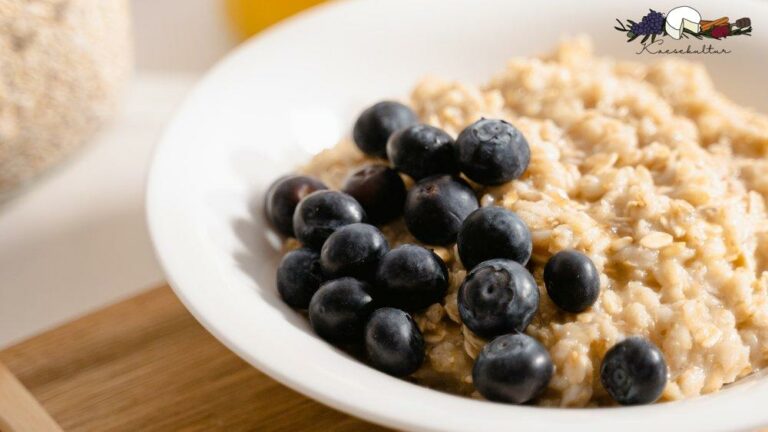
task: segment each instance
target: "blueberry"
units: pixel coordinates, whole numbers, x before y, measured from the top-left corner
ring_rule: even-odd
[[[382,258],[376,273],[376,280],[374,296],[380,304],[408,310],[417,310],[441,302],[446,293],[448,286],[448,272],[445,263],[433,252],[420,246],[411,244],[405,244],[393,249]]]
[[[478,183],[486,185],[497,185],[512,180],[521,176],[527,168],[530,160],[530,148],[524,136],[513,126],[503,120],[487,119],[482,119],[465,128],[457,138],[456,142],[459,148],[459,160],[461,171],[469,178]]]
[[[349,224],[363,222],[366,216],[364,211],[358,202],[347,194],[341,192],[324,190],[314,192],[303,199],[296,208],[293,218],[293,225],[296,236],[304,245],[314,249],[320,249],[325,241],[336,229]]]
[[[418,369],[423,362],[425,354],[424,340],[421,332],[411,316],[402,310],[391,308],[382,308],[375,311],[371,316],[365,328],[365,346],[368,359],[372,366],[381,371],[391,375],[400,377],[410,375]]]
[[[462,262],[467,269],[471,269],[481,262],[495,258],[503,258],[512,260],[524,265],[529,261],[532,251],[532,243],[530,231],[527,226],[515,213],[500,207],[491,206],[478,209],[468,216],[462,225],[457,238],[458,253]]]
[[[351,174],[346,180],[342,190],[356,199],[361,205],[365,211],[369,221],[374,224],[381,225],[391,221],[402,214],[404,204],[407,191],[403,180],[396,171],[384,165],[376,164],[371,164],[360,169]]]
[[[357,146],[365,153],[372,156],[386,158],[386,145],[390,135],[398,130],[417,123],[418,119],[415,113],[408,107],[400,103],[391,101],[384,101],[375,104],[362,112],[355,123],[353,129],[353,138]]]
[[[418,124],[399,130],[391,136],[387,144],[387,155],[394,168],[408,175],[417,180],[437,174],[458,174],[458,149],[452,137],[442,130],[428,125]]]
[[[282,177],[275,181],[268,189],[265,199],[264,207],[267,218],[274,228],[284,235],[289,236],[294,236],[293,225],[293,214],[298,203],[306,196],[313,192],[328,188],[320,180],[306,176],[293,175]]]
[[[602,385],[614,400],[623,405],[631,405],[648,404],[656,401],[661,395],[667,383],[667,366],[663,355],[657,347],[649,341],[640,337],[630,337],[612,347],[606,354],[602,362],[600,373]]]
[[[479,207],[475,193],[467,183],[459,178],[446,175],[429,177],[418,182],[408,193],[404,210],[405,222],[411,234],[423,243],[438,245],[448,245],[456,241],[457,234],[465,218]]]
[[[300,248],[287,253],[282,259],[277,269],[277,288],[280,295],[286,304],[297,309],[306,309],[313,295],[324,280],[320,264],[320,256],[317,252],[307,248]]]
[[[320,287],[311,300],[308,311],[310,323],[315,332],[322,338],[333,343],[348,343],[361,341],[366,321],[374,309],[373,300],[369,293],[370,287],[367,283],[350,277],[346,277],[327,282]]]
[[[524,334],[509,334],[495,338],[482,349],[475,362],[473,369],[473,383],[478,392],[488,400],[518,404],[529,402],[538,396],[547,386],[554,372],[553,364],[549,353],[546,348],[533,338]]]
[[[381,232],[374,226],[360,223],[355,223],[340,228],[328,237],[322,248],[320,261],[323,272],[328,278],[336,278],[344,276],[349,276],[365,280],[372,280],[379,261],[389,250],[387,241]]]
[[[566,250],[557,253],[548,260],[544,272],[544,280],[548,294],[552,301],[561,309],[568,312],[577,313],[585,310],[595,303],[600,293],[600,277],[597,269],[589,257],[580,252],[573,250]]]
[[[488,338],[507,333],[524,331],[538,310],[539,300],[539,290],[533,277],[524,267],[514,261],[502,259],[493,259],[479,264],[468,273],[458,292],[458,308],[463,323],[476,334]]]

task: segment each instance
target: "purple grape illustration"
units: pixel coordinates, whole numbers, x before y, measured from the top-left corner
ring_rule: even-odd
[[[639,23],[632,23],[630,30],[634,35],[657,35],[662,33],[664,28],[665,19],[663,14],[651,9],[649,13],[644,16]]]

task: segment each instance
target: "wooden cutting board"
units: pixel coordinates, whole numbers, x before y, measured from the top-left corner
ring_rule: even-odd
[[[0,427],[25,431],[53,430],[40,406],[66,431],[269,431],[274,430],[297,431],[379,431],[384,429],[328,408],[281,385],[238,358],[204,330],[186,310],[168,287],[161,287],[89,315],[1,351],[0,359],[34,398],[22,395],[24,388],[7,380],[5,388],[0,373],[0,402],[4,396],[3,388],[18,395],[11,398],[19,405],[26,404],[27,411],[0,408]],[[20,429],[18,424],[29,424],[29,428]],[[34,399],[41,405],[35,407]]]

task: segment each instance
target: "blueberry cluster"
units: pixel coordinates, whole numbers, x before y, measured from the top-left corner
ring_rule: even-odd
[[[459,258],[468,272],[458,291],[457,302],[463,324],[474,333],[490,340],[474,361],[473,382],[478,392],[490,400],[524,404],[544,392],[555,370],[547,348],[524,332],[539,309],[540,291],[527,266],[533,250],[530,229],[515,213],[497,206],[479,207],[476,188],[501,184],[522,176],[530,160],[530,147],[521,132],[503,120],[481,119],[464,129],[455,140],[444,130],[418,123],[416,115],[406,105],[383,101],[365,110],[354,125],[353,137],[360,150],[373,157],[387,157],[389,164],[371,163],[350,174],[340,191],[329,190],[321,181],[307,176],[289,176],[278,179],[267,192],[265,207],[268,220],[283,234],[296,237],[304,246],[285,254],[277,270],[277,288],[283,300],[293,308],[307,310],[311,326],[320,337],[339,346],[363,346],[369,365],[394,376],[408,376],[421,367],[425,357],[424,337],[410,314],[443,301],[449,285],[449,271],[444,261],[430,249],[418,244],[402,244],[392,249],[378,227],[401,217],[410,232],[421,244],[447,246],[455,243]],[[626,404],[647,403],[657,399],[666,382],[666,366],[657,348],[643,339],[626,339],[607,354],[600,373],[604,387],[618,402]],[[565,312],[580,313],[595,304],[600,291],[600,276],[594,263],[583,253],[567,249],[552,256],[544,268],[545,289],[552,302]],[[416,183],[408,190],[403,175],[411,177]]]
[[[630,30],[635,35],[655,35],[661,34],[664,30],[665,19],[664,15],[660,12],[655,11],[651,9],[648,14],[643,17],[639,23],[635,23],[631,25]]]

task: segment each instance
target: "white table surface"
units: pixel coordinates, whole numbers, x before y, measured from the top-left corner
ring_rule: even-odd
[[[163,281],[164,277],[155,259],[144,220],[144,189],[146,173],[153,148],[165,124],[187,92],[206,69],[235,44],[224,19],[220,0],[132,0],[135,35],[137,72],[123,100],[121,113],[82,150],[15,199],[0,208],[0,348],[146,289]]]

